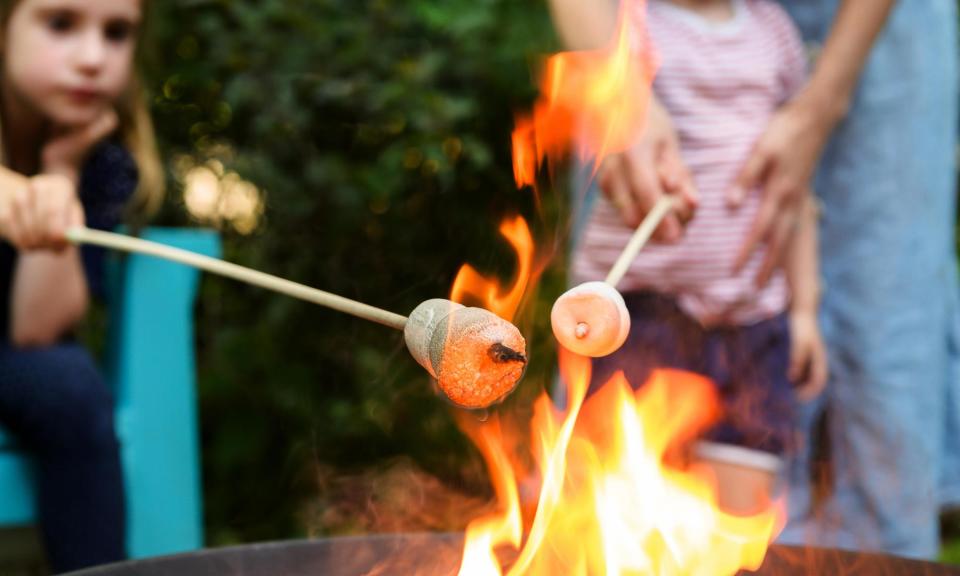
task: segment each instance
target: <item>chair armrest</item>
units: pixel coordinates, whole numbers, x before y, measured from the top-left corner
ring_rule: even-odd
[[[202,504],[195,382],[193,313],[200,272],[183,265],[143,255],[125,255],[108,284],[110,307],[109,345],[106,372],[113,385],[117,404],[117,428],[121,441],[128,516],[128,551],[133,558],[191,550],[202,546]],[[149,228],[141,236],[147,239],[212,256],[220,254],[219,239],[215,232],[205,230]]]

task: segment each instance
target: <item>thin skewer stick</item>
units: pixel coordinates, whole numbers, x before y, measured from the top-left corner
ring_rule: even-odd
[[[663,219],[677,204],[677,200],[670,196],[664,196],[658,201],[639,225],[608,274],[604,282],[615,287],[623,277],[639,252],[645,245]]]
[[[407,317],[272,275],[218,259],[162,244],[120,234],[80,227],[67,229],[66,236],[71,243],[95,245],[127,252],[149,255],[188,265],[216,274],[287,295],[403,331],[407,321]]]

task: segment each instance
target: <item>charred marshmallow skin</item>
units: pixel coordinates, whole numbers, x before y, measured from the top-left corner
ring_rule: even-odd
[[[413,357],[436,379],[441,390],[454,403],[461,407],[475,409],[487,407],[500,401],[514,389],[522,376],[526,366],[525,340],[514,325],[484,309],[468,307],[442,299],[433,299],[420,304],[410,315],[404,330],[405,342]]]
[[[615,288],[604,282],[597,281],[581,284],[569,290],[559,297],[552,308],[551,317],[552,330],[559,343],[572,352],[583,356],[598,357],[609,355],[621,347],[629,334],[630,318],[623,297]]]

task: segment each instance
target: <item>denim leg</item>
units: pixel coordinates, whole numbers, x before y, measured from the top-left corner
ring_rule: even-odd
[[[830,352],[831,378],[827,394],[829,432],[835,481],[823,511],[809,518],[816,524],[813,543],[848,548],[870,548],[907,556],[932,557],[938,549],[937,517],[951,357],[950,335],[955,326],[953,229],[955,213],[953,162],[956,138],[956,4],[951,0],[903,0],[896,6],[869,59],[849,113],[826,148],[814,187],[825,205],[821,233],[825,323],[824,332]],[[837,0],[820,0],[820,26],[811,26],[811,7],[798,0],[784,3],[806,22],[803,30],[815,39],[828,25]]]
[[[950,361],[946,377],[948,385],[945,407],[947,411],[943,438],[944,444],[939,500],[941,508],[949,510],[960,510],[960,303],[960,287],[955,286],[951,291],[954,296],[952,303],[954,323],[950,336]]]
[[[825,398],[823,394],[808,402],[797,401],[795,408],[797,431],[794,449],[787,457],[779,484],[785,492],[787,517],[785,527],[776,539],[778,543],[792,545],[803,545],[817,540],[816,535],[817,528],[810,518],[813,503],[813,493],[812,478],[814,458],[814,448],[817,444],[816,425],[824,410]]]
[[[41,529],[52,568],[57,572],[74,570],[90,566],[124,559],[124,501],[118,442],[114,429],[113,403],[106,385],[89,355],[82,347],[71,343],[49,347],[23,350],[0,349],[0,419],[35,458],[38,501]]]

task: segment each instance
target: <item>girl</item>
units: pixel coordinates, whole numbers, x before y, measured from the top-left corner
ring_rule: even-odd
[[[141,209],[156,206],[162,189],[162,173],[153,141],[153,132],[133,66],[146,2],[140,0],[0,0],[1,62],[0,75],[0,235],[8,242],[0,244],[0,409],[0,421],[35,458],[39,517],[50,564],[56,573],[124,558],[124,499],[110,393],[88,354],[71,338],[71,330],[85,314],[91,293],[98,294],[103,253],[66,246],[63,232],[74,224],[108,229],[117,225],[131,198]]]

